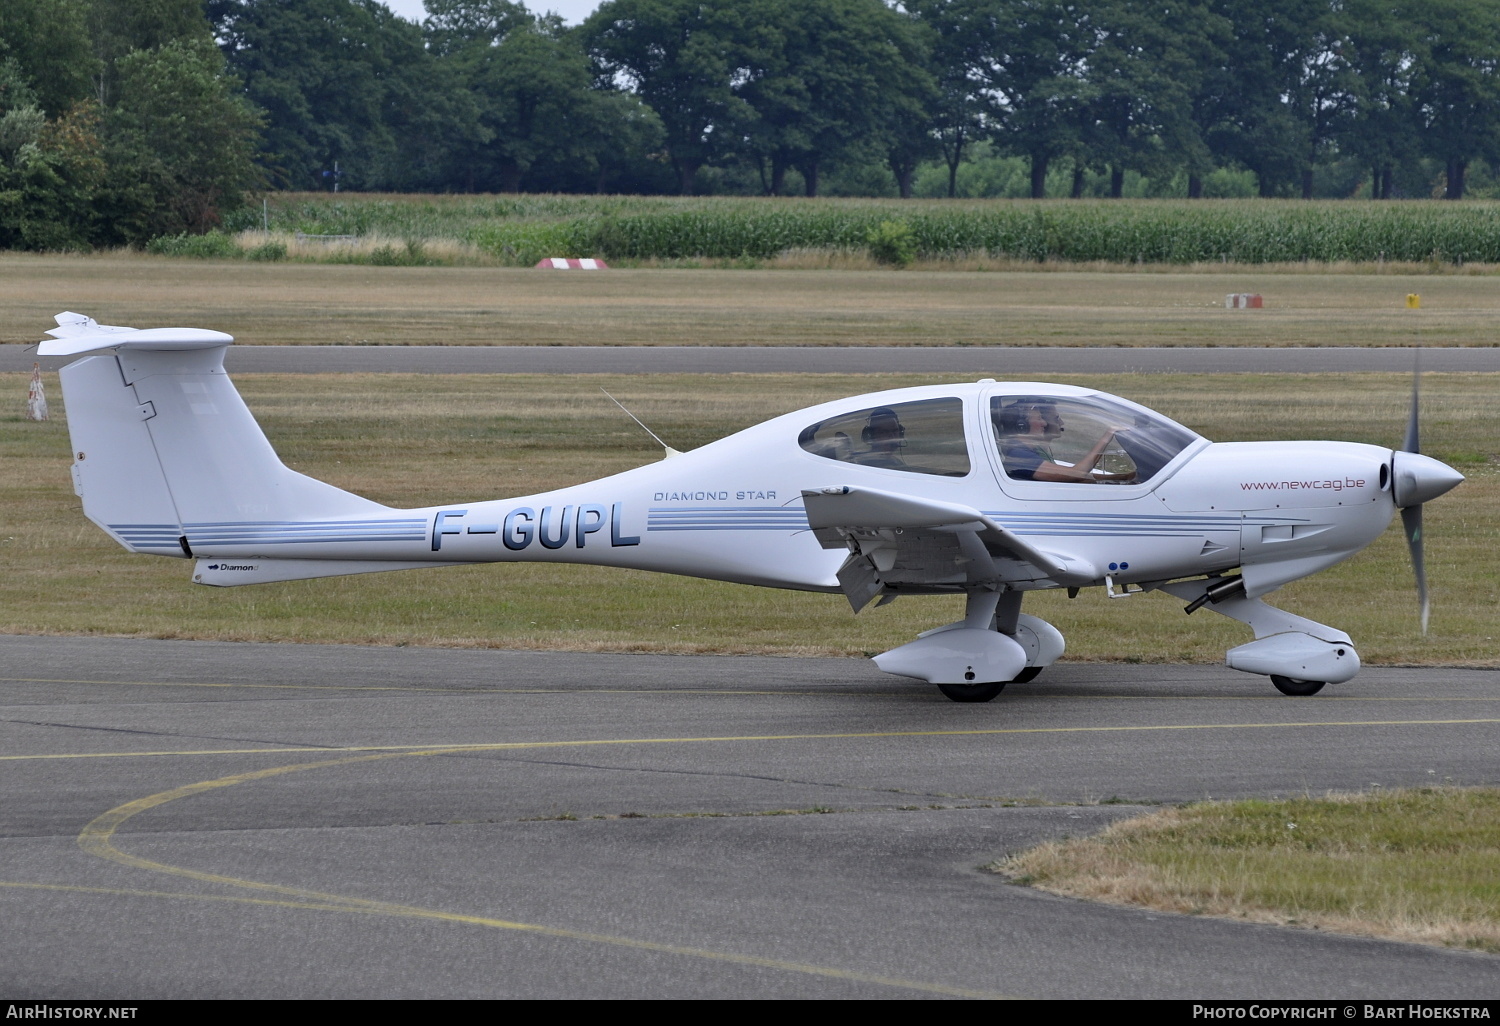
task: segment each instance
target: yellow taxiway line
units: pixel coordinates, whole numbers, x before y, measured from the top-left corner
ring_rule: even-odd
[[[179,799],[248,782],[291,773],[371,761],[445,754],[449,749],[441,748],[365,755],[250,771],[179,787],[117,806],[91,821],[78,836],[78,844],[86,853],[134,868],[180,876],[201,882],[280,895],[279,899],[240,899],[252,903],[296,908],[368,914],[453,923],[586,942],[875,985],[965,998],[1000,999],[1008,996],[999,993],[786,960],[663,943],[339,895],[204,872],[144,859],[120,850],[114,843],[115,832],[124,822],[145,811]],[[172,896],[159,892],[126,892]]]
[[[1250,729],[1476,725],[1500,723],[1500,718],[1470,718],[1466,719],[1353,720],[1186,724],[968,729],[961,730],[899,731],[798,734],[605,739],[413,745],[325,746],[290,746],[255,748],[162,750],[128,752],[44,753],[0,756],[0,762],[83,759],[332,753],[455,754],[528,749],[705,743],[1020,735],[1035,734],[1098,733]]]

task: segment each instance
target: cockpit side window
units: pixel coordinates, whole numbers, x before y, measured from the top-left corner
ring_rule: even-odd
[[[926,474],[957,477],[967,476],[971,467],[964,430],[962,400],[955,397],[888,405],[840,415],[806,427],[798,437],[802,449],[824,458],[857,465]]]
[[[1086,484],[1138,484],[1149,480],[1198,436],[1171,421],[1099,396],[1071,397],[1025,396],[995,396],[991,401],[991,420],[1004,471],[1010,479]]]

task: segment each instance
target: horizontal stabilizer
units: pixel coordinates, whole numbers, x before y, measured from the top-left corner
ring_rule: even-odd
[[[390,571],[469,565],[456,562],[406,562],[371,560],[260,559],[205,558],[198,560],[193,577],[194,583],[211,586],[226,587]]]
[[[177,351],[212,348],[229,345],[234,341],[231,335],[213,330],[192,328],[163,328],[143,329],[99,324],[91,318],[76,313],[66,312],[56,316],[58,327],[47,332],[53,339],[41,341],[37,351],[41,356],[71,356],[103,349],[122,347],[153,351]]]

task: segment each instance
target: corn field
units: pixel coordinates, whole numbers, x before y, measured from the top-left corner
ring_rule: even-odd
[[[372,237],[420,242],[446,240],[470,246],[502,264],[527,265],[547,256],[596,257],[628,261],[659,259],[768,259],[789,250],[865,250],[872,231],[890,221],[908,228],[919,259],[981,254],[1021,260],[1142,264],[1333,262],[1432,262],[1452,264],[1500,262],[1500,203],[1425,201],[1060,201],[892,201],[812,199],[525,196],[503,197],[282,194],[267,204],[272,233]],[[179,255],[218,255],[187,244],[154,246],[155,251]],[[262,211],[251,209],[230,230],[259,228]]]

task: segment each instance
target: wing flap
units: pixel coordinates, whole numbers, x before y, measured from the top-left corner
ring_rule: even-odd
[[[1058,558],[1034,547],[972,507],[881,490],[843,486],[802,492],[809,525],[825,548],[844,548],[847,543],[840,529],[862,528],[868,530],[927,529],[974,532],[992,555],[1018,563],[1027,563],[1051,576],[1072,576],[1067,560]]]
[[[978,586],[1044,581],[1067,585],[1089,583],[1098,576],[1088,561],[1039,550],[973,507],[911,495],[873,489],[842,486],[802,491],[810,527],[824,549],[849,548],[853,554],[839,575],[847,596],[857,611],[887,585]]]

